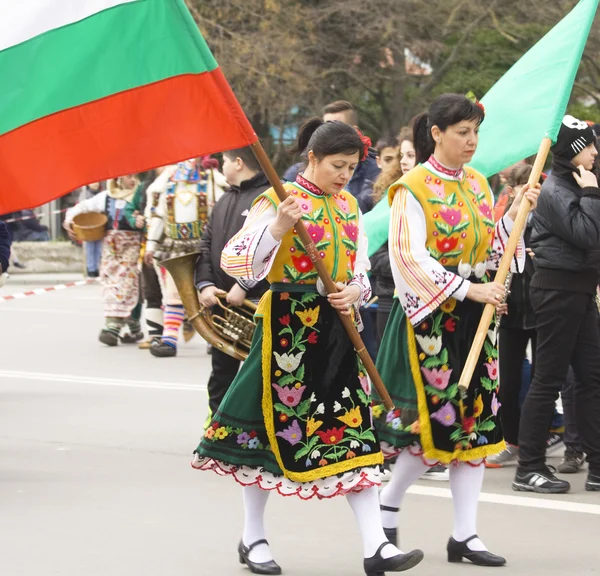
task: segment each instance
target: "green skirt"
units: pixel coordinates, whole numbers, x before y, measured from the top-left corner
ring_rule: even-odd
[[[275,489],[286,495],[296,494],[305,499],[315,496],[325,498],[379,484],[383,458],[372,420],[372,404],[368,379],[361,362],[345,333],[337,315],[325,298],[306,288],[296,292],[290,287],[288,292],[269,291],[260,303],[258,313],[262,316],[257,325],[249,355],[213,418],[195,452],[193,467],[232,476],[243,485],[257,484],[263,489]]]
[[[419,451],[429,462],[475,461],[500,452],[505,447],[498,412],[500,406],[497,395],[499,388],[495,324],[491,325],[466,397],[462,400],[458,387],[458,382],[476,332],[483,306],[469,300],[461,302],[450,298],[437,310],[414,327],[408,321],[398,300],[394,304],[379,351],[377,367],[396,407],[388,412],[376,398],[373,411],[374,419],[385,457],[391,457],[408,446],[419,445]]]

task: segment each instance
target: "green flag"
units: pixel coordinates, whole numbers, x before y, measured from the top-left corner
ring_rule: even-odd
[[[536,153],[543,138],[548,137],[555,143],[568,102],[586,43],[600,0],[581,0],[574,9],[523,56],[492,88],[482,100],[486,110],[486,117],[481,127],[478,149],[471,165],[488,177],[527,157]]]
[[[478,149],[471,165],[488,177],[527,157],[536,153],[543,138],[549,137],[555,142],[566,109],[583,52],[600,0],[580,0],[574,9],[520,59],[490,90],[482,100],[486,110],[486,117],[481,127]],[[366,233],[369,239],[369,257],[373,254],[387,241],[390,212],[385,196],[373,210],[364,216]]]

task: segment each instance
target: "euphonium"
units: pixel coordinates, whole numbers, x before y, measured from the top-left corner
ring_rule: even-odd
[[[245,360],[248,355],[255,327],[253,316],[257,306],[252,302],[246,299],[242,307],[233,307],[222,302],[224,296],[219,297],[218,303],[222,311],[222,315],[215,314],[209,309],[201,307],[194,281],[194,268],[199,253],[192,253],[162,261],[160,264],[171,274],[186,312],[189,321],[200,335],[215,348],[239,360]]]

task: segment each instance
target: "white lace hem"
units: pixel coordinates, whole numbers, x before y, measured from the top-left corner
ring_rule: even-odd
[[[196,454],[191,464],[194,469],[205,471],[212,471],[222,476],[231,475],[240,485],[245,486],[257,485],[261,490],[276,490],[281,496],[297,496],[303,500],[308,500],[314,497],[321,499],[328,499],[380,485],[383,474],[380,467],[367,467],[347,472],[339,476],[334,476],[303,483],[293,481],[280,475],[275,475],[261,468],[231,465],[219,460],[207,458],[201,458]]]
[[[404,448],[396,448],[383,440],[380,444],[384,459],[391,459],[397,457],[403,450],[408,450],[411,455],[416,457],[420,457],[424,464],[431,467],[441,464],[439,460],[426,458],[422,447],[418,442]],[[479,466],[485,463],[485,459],[481,458],[476,460],[465,462],[469,465],[475,467]],[[455,459],[448,464],[442,464],[445,466],[451,466],[458,465],[460,461]]]

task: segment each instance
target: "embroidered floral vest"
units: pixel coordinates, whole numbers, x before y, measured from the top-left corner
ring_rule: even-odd
[[[297,184],[288,183],[284,186],[289,193],[300,200],[303,214],[302,219],[334,281],[347,282],[354,278],[354,267],[358,245],[358,203],[352,195],[345,191],[335,195],[317,195]],[[290,230],[283,238],[274,262],[266,279],[271,283],[284,282],[288,283],[311,284],[317,283],[318,275],[295,230]],[[270,189],[257,198],[265,197],[270,200],[276,208],[279,204],[279,200],[274,190]]]
[[[492,211],[493,200],[487,181],[481,174],[465,165],[462,181],[446,179],[420,164],[389,188],[388,196],[391,204],[397,190],[403,186],[414,196],[421,206],[425,215],[427,230],[427,239],[426,246],[432,257],[445,266],[457,266],[461,261],[472,266],[487,260],[493,242],[494,226]]]

